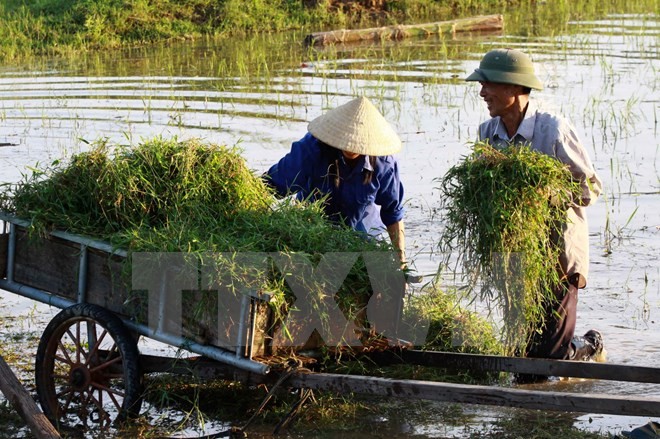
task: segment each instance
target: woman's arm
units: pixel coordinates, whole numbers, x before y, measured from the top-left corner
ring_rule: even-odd
[[[279,195],[284,196],[294,193],[301,192],[305,193],[307,188],[310,169],[314,161],[312,152],[314,151],[316,141],[312,135],[308,133],[301,139],[293,143],[290,151],[267,171],[264,178],[268,185],[274,188]]]
[[[405,231],[403,217],[405,211],[403,205],[404,190],[400,178],[398,170],[398,165],[394,157],[386,156],[377,162],[377,170],[379,185],[379,190],[376,196],[375,203],[381,206],[380,215],[382,220],[386,227],[392,243],[398,254],[399,259],[404,267],[406,263],[405,246]]]
[[[407,264],[405,250],[405,231],[403,219],[390,225],[386,226],[387,230],[393,246],[396,249],[399,260],[403,269]]]

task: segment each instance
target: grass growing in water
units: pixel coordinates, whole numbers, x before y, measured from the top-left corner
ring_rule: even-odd
[[[379,2],[360,0],[351,1],[337,0],[187,0],[183,1],[161,0],[78,0],[74,1],[54,0],[5,0],[0,5],[0,60],[42,55],[69,54],[80,51],[136,46],[174,40],[198,38],[203,35],[224,37],[289,29],[306,29],[312,32],[332,28],[353,28],[443,20],[483,14],[506,13],[507,28],[517,33],[538,35],[545,29],[556,30],[564,27],[572,20],[601,16],[615,12],[633,14],[653,11],[654,0],[645,0],[632,3],[626,0],[587,0],[579,2],[559,0],[551,4],[503,0],[458,0],[446,1],[424,0],[386,0]]]
[[[409,322],[421,318],[428,321],[429,325],[424,349],[431,350],[453,352],[491,354],[502,354],[502,346],[491,323],[485,320],[477,314],[467,310],[459,305],[459,301],[455,294],[441,291],[437,285],[430,285],[423,289],[423,294],[413,296],[405,311],[410,315]]]
[[[477,143],[470,155],[449,170],[442,179],[440,188],[445,201],[445,230],[439,245],[448,256],[455,251],[471,288],[478,291],[480,299],[500,307],[503,315],[503,332],[505,343],[512,354],[517,348],[524,347],[531,332],[543,326],[543,304],[553,300],[551,292],[561,277],[558,264],[561,249],[557,239],[566,220],[566,209],[575,194],[579,194],[579,183],[573,180],[567,168],[555,159],[522,146],[513,146],[498,151],[488,144]]]

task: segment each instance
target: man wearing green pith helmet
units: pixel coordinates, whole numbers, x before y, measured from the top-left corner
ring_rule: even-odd
[[[526,356],[559,359],[588,360],[600,356],[603,350],[602,334],[595,330],[590,330],[582,337],[574,337],[578,296],[578,289],[586,287],[589,265],[588,227],[585,207],[594,203],[601,191],[601,182],[594,169],[590,159],[572,125],[561,116],[542,111],[530,97],[531,90],[541,90],[543,85],[536,75],[532,61],[525,53],[514,49],[494,49],[485,54],[478,68],[467,77],[465,81],[477,81],[481,84],[480,94],[487,106],[491,118],[479,125],[479,139],[499,148],[514,144],[524,144],[535,150],[553,157],[567,165],[574,179],[580,182],[583,194],[568,207],[566,223],[562,225],[562,235],[558,239],[563,251],[558,262],[563,280],[552,289],[557,301],[547,306],[544,327],[536,333],[527,348]],[[523,376],[520,381],[541,379],[546,377]]]

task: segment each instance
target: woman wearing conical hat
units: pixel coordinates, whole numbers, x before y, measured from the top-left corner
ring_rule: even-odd
[[[333,109],[311,121],[308,126],[308,133],[301,139],[293,143],[290,152],[267,171],[267,181],[280,195],[284,196],[295,193],[299,199],[317,200],[326,197],[325,211],[330,219],[374,236],[387,230],[402,263],[405,263],[404,216],[403,198],[404,190],[400,180],[397,162],[392,155],[401,149],[401,142],[396,132],[367,98],[361,96]]]

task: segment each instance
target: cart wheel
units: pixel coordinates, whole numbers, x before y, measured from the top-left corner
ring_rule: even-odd
[[[141,375],[139,364],[139,354],[135,339],[116,315],[106,309],[90,304],[77,304],[61,311],[50,322],[41,337],[37,352],[35,368],[37,393],[44,413],[56,426],[109,429],[115,421],[122,421],[139,413],[142,400]]]

